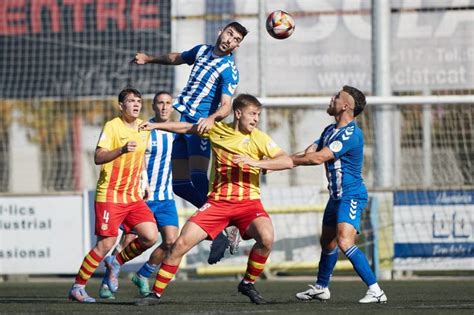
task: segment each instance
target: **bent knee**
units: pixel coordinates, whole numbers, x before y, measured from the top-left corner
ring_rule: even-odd
[[[266,234],[262,234],[260,238],[260,241],[263,246],[269,250],[271,250],[273,245],[274,239],[273,233],[264,233]]]
[[[151,234],[143,235],[140,238],[140,243],[146,248],[153,247],[151,246],[155,245],[158,239],[158,234],[156,233],[157,234],[149,233]]]
[[[354,243],[352,239],[340,238],[338,238],[337,243],[338,247],[344,252],[348,249],[354,245]]]
[[[114,235],[110,237],[99,237],[99,238],[94,249],[95,252],[104,257],[109,252],[114,248],[117,239]]]
[[[163,242],[160,246],[163,250],[168,251],[170,251],[174,243],[175,242],[167,241],[165,242]]]
[[[174,249],[179,249],[186,248],[187,244],[187,243],[183,238],[179,238],[172,243],[170,247]]]

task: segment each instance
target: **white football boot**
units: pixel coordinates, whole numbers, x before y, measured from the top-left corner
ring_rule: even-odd
[[[375,292],[369,289],[366,293],[366,294],[363,298],[359,300],[359,303],[363,304],[374,303],[378,303],[382,304],[387,302],[387,297],[384,292],[385,291],[380,290],[379,292]]]
[[[238,253],[238,247],[241,240],[241,238],[238,227],[230,226],[225,229],[226,234],[229,241],[229,251],[231,255],[234,255]]]
[[[311,288],[303,292],[300,292],[296,294],[296,298],[303,301],[312,300],[314,299],[319,300],[325,302],[330,299],[330,292],[328,288],[327,287],[323,288],[317,286],[309,285],[307,285]]]

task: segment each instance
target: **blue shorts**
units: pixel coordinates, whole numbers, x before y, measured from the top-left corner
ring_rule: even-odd
[[[187,159],[191,156],[202,156],[210,159],[210,143],[208,139],[192,134],[178,134],[175,139],[173,143],[172,154],[172,159]],[[185,121],[193,124],[197,122],[191,118],[187,118],[187,116],[181,116],[180,121]]]
[[[337,200],[330,198],[327,204],[324,212],[323,221],[323,225],[332,227],[336,227],[338,223],[344,222],[353,225],[355,229],[359,232],[360,230],[360,225],[361,215],[367,204],[368,200],[367,196],[362,195],[357,197],[345,197],[339,200]]]
[[[174,200],[154,200],[152,201],[148,201],[146,202],[148,206],[153,213],[158,226],[158,227],[169,226],[174,226],[179,227],[178,217],[176,205]]]

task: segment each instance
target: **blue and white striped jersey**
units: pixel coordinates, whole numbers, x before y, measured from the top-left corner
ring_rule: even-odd
[[[150,132],[150,136],[145,154],[145,159],[148,178],[151,194],[148,200],[169,200],[173,199],[171,161],[172,145],[175,137],[174,133],[154,129]],[[155,122],[154,117],[149,121]]]
[[[186,86],[175,100],[173,107],[183,115],[193,118],[195,122],[200,118],[206,118],[217,110],[222,94],[233,95],[239,81],[239,73],[234,62],[234,57],[232,54],[224,56],[216,56],[212,53],[214,46],[208,45],[198,45],[190,50],[182,53],[181,55],[185,62],[190,65],[194,64]]]
[[[314,142],[317,146],[317,151],[319,151],[324,147],[328,147],[333,153],[336,159],[325,162],[326,175],[328,180],[328,187],[331,199],[340,199],[344,197],[360,196],[362,194],[368,194],[362,178],[363,152],[364,139],[362,130],[358,126],[354,120],[347,125],[337,130],[335,124],[327,126],[322,133],[320,138]]]

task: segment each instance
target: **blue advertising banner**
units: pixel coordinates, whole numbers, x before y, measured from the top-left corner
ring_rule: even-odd
[[[394,220],[394,269],[409,270],[431,270],[435,269],[452,270],[474,270],[474,190],[438,190],[436,191],[399,191],[394,193],[394,206],[393,210]]]

